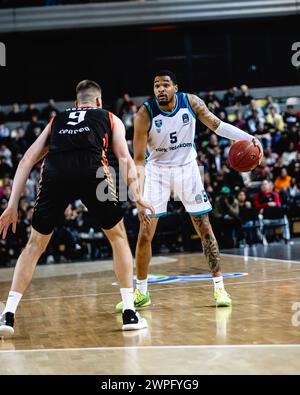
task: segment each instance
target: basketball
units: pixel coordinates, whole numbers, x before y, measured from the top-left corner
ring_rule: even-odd
[[[251,142],[245,140],[241,140],[234,143],[230,149],[228,157],[229,162],[231,167],[240,172],[247,172],[253,170],[258,165],[260,152],[259,147],[256,146]]]

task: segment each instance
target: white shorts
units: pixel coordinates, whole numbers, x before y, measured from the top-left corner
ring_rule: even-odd
[[[155,165],[151,163],[147,163],[145,167],[145,179],[143,197],[145,200],[151,203],[155,211],[155,217],[159,217],[167,214],[167,205],[171,195],[174,197],[174,200],[180,200],[183,204],[187,212],[191,215],[199,215],[207,213],[212,210],[212,208],[207,195],[204,189],[199,169],[196,161],[193,161],[185,165],[170,167]]]

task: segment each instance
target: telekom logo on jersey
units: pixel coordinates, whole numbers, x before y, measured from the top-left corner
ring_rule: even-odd
[[[186,165],[167,167],[149,165],[136,167],[138,174],[144,174],[146,170],[145,183],[150,183],[149,191],[146,200],[153,201],[161,200],[170,201],[170,196],[176,201],[182,201],[182,199],[190,203],[207,203],[208,197],[204,190],[203,186],[199,186],[198,180],[201,176],[202,184],[204,177],[204,167],[195,165],[190,172]],[[126,167],[127,160],[119,159],[119,169],[122,169],[123,175],[112,166],[103,167],[99,167],[96,174],[97,178],[101,179],[97,187],[96,192],[97,199],[100,201],[115,200],[110,192],[110,188],[113,182],[114,188],[119,190],[119,201],[128,201],[128,197],[133,201],[135,201],[130,191],[124,185],[123,179],[134,179],[136,174],[135,169],[131,170]],[[151,188],[151,180],[156,180],[154,187]],[[108,180],[107,174],[110,175]]]

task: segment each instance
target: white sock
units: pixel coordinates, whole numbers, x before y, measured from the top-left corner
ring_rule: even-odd
[[[135,311],[134,303],[134,299],[133,288],[121,288],[120,291],[122,297],[123,305],[123,311],[128,309],[131,310]]]
[[[136,288],[139,290],[141,294],[146,295],[147,291],[148,281],[148,277],[145,278],[147,279],[142,280],[136,279]]]
[[[217,277],[213,277],[214,287],[215,290],[220,289],[218,288],[224,289],[223,277],[221,276]]]
[[[4,311],[1,313],[4,314],[7,312],[10,312],[14,314],[15,314],[19,303],[23,295],[20,293],[14,291],[10,291],[8,297],[6,305]]]

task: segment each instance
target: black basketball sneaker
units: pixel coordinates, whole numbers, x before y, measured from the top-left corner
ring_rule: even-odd
[[[3,336],[12,336],[14,333],[14,327],[13,329],[14,323],[14,314],[10,312],[8,312],[0,316],[0,337]]]
[[[122,329],[125,330],[136,330],[146,328],[148,327],[147,321],[144,318],[140,317],[139,313],[136,312],[132,310],[125,310],[122,315],[123,320],[123,324]]]

